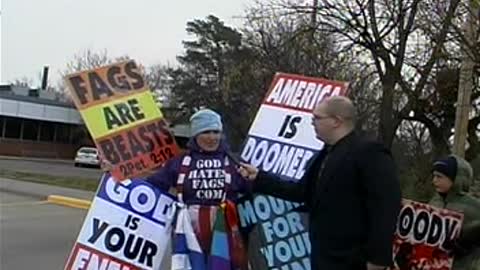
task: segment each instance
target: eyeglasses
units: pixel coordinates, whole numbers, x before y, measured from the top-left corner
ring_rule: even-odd
[[[333,117],[328,115],[324,116],[318,115],[313,114],[312,119],[312,121],[319,121],[325,119]]]

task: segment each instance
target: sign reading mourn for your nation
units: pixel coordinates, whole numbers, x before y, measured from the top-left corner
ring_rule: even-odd
[[[323,143],[317,140],[312,125],[312,111],[315,105],[327,97],[346,94],[348,83],[289,74],[277,73],[250,129],[241,154],[241,159],[265,171],[276,174],[285,181],[299,181],[305,172],[305,168],[310,158],[323,147]],[[307,220],[296,211],[291,210],[299,205],[269,196],[259,195],[250,200],[246,200],[238,205],[241,227],[246,228],[253,228],[260,237],[250,237],[254,243],[249,244],[250,261],[253,269],[292,270],[305,270],[310,269],[310,245],[308,233]]]
[[[175,201],[172,195],[163,192],[144,181],[135,181],[125,180],[121,182],[115,180],[106,173],[102,178],[100,185],[66,265],[65,270],[138,270],[143,269],[158,270],[170,240],[171,229],[174,210],[173,205]]]
[[[93,139],[103,158],[109,160],[114,166],[112,173],[117,179],[124,179],[132,177],[159,166],[179,152],[173,136],[168,130],[164,119],[138,67],[134,61],[128,61],[69,75],[65,79],[77,108],[80,112]]]

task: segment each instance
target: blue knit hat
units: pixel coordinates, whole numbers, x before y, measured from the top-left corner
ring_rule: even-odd
[[[441,173],[448,177],[452,182],[454,182],[457,174],[458,167],[457,160],[452,156],[447,156],[449,157],[435,161],[433,165],[433,171],[436,171]]]
[[[208,131],[222,131],[223,128],[221,116],[217,113],[212,110],[208,109],[205,109],[198,111],[190,117],[190,121],[191,131],[193,137],[203,132]]]

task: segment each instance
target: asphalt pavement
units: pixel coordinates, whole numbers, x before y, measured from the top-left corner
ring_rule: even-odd
[[[63,269],[86,216],[88,210],[67,207],[49,203],[46,198],[50,195],[57,195],[85,200],[92,200],[94,193],[80,190],[59,187],[15,180],[0,178],[0,270],[34,269],[42,270]],[[170,269],[170,253],[168,252],[160,269]]]
[[[93,199],[94,193],[85,191],[40,184],[8,179],[0,178],[0,269],[4,270],[29,269],[63,269],[65,263],[76,239],[84,220],[87,210],[61,206],[47,202],[47,197],[52,194],[73,197],[88,200]]]
[[[63,269],[65,263],[76,239],[87,211],[75,208],[65,207],[47,203],[45,199],[37,194],[30,195],[22,192],[17,193],[5,190],[0,188],[0,270],[36,269],[41,270]],[[1,184],[4,180],[0,179]]]

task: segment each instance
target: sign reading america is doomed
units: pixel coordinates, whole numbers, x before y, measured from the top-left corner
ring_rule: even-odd
[[[174,211],[173,204],[175,200],[172,195],[163,192],[144,181],[134,180],[126,180],[119,182],[106,173],[102,178],[99,188],[90,208],[73,249],[66,264],[65,270],[91,269],[116,270],[159,270],[170,239]]]
[[[66,83],[69,87],[72,98],[97,146],[102,156],[113,164],[114,168],[112,174],[118,179],[127,179],[159,166],[178,153],[179,149],[172,134],[168,131],[166,122],[147,85],[139,68],[134,61],[128,61],[65,76]]]
[[[425,269],[436,270],[448,270],[452,269],[453,260],[452,253],[453,243],[458,237],[460,233],[463,221],[463,214],[450,210],[437,208],[424,204],[408,200],[402,201],[402,208],[399,215],[397,227],[394,240],[394,254],[395,270],[409,270],[414,269],[421,270]]]
[[[265,171],[275,174],[285,181],[297,181],[302,178],[308,161],[323,147],[323,143],[317,140],[311,124],[312,120],[312,110],[317,103],[327,97],[346,94],[348,83],[289,74],[277,73],[250,129],[241,154],[241,159]],[[249,251],[250,262],[253,269],[275,269],[287,270],[291,269],[304,270],[311,269],[309,256],[311,251],[306,217],[293,210],[298,204],[263,195],[258,195],[251,199],[245,200],[238,204],[241,228],[254,228],[250,234]]]

